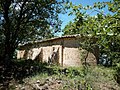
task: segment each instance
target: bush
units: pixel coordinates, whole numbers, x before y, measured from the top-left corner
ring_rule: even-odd
[[[116,71],[114,76],[117,83],[120,84],[120,63],[118,63],[115,69]]]

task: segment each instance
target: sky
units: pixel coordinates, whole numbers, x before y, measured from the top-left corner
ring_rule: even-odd
[[[82,4],[84,6],[88,5],[92,5],[96,2],[109,2],[111,0],[71,0],[69,1],[76,5]],[[68,16],[67,12],[66,14],[60,14],[59,17],[62,21],[63,22],[61,28],[62,29],[64,29],[65,25],[67,25],[71,20],[72,22],[75,16]],[[103,9],[104,13],[108,13],[107,7],[106,9]],[[91,15],[95,15],[95,13],[91,13]],[[61,33],[60,32],[60,34],[61,34]]]

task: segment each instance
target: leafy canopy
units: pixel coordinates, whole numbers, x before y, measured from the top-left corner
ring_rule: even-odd
[[[94,5],[92,6],[86,5],[88,6],[84,7],[81,5],[74,5],[71,3],[68,4],[67,8],[68,8],[72,11],[68,14],[70,15],[74,15],[76,16],[74,20],[74,22],[69,22],[68,26],[67,24],[63,31],[64,33],[64,35],[69,34],[74,34],[91,35],[93,37],[97,37],[98,39],[97,45],[98,43],[100,50],[100,62],[104,62],[108,65],[109,63],[109,65],[113,62],[114,65],[116,62],[120,62],[120,29],[120,1],[118,0],[112,0],[114,1],[106,2],[102,2],[94,3]],[[107,14],[102,11],[103,8],[108,8],[109,12],[113,13],[111,14]],[[92,12],[96,12],[97,14],[94,16],[89,15],[92,13]],[[88,15],[87,11],[91,11],[91,13],[89,14]],[[88,42],[87,40],[86,42]],[[86,46],[85,44],[84,46]]]
[[[53,37],[56,32],[60,31],[60,28],[61,22],[59,19],[58,14],[60,13],[64,13],[64,9],[65,9],[63,5],[67,0],[0,0],[0,48],[2,48],[0,51],[2,57],[6,57],[8,58],[12,57],[13,53],[17,47],[19,43],[22,43],[33,40],[40,40],[44,38],[48,38]]]

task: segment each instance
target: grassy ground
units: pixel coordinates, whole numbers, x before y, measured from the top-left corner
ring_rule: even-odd
[[[22,61],[14,63],[14,67],[11,67],[14,69],[10,70],[14,74],[10,75],[13,77],[9,80],[9,87],[8,85],[9,90],[120,90],[120,87],[116,82],[114,78],[114,75],[115,71],[111,68],[107,68],[99,66],[91,67],[83,68],[85,67],[73,67],[65,68],[57,66],[52,65],[50,66],[46,64],[37,63],[32,61]]]

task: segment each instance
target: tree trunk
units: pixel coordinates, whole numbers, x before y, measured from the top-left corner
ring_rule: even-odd
[[[13,47],[6,47],[4,55],[4,59],[2,60],[4,60],[4,64],[5,66],[9,66],[13,57],[14,51],[16,49],[12,50],[10,49]]]

